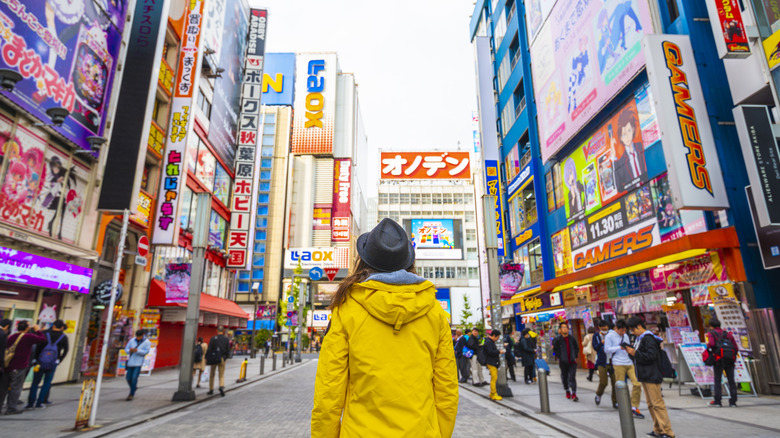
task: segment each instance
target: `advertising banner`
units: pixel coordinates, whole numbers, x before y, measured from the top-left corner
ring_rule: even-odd
[[[275,304],[270,305],[262,305],[258,306],[257,314],[256,315],[256,319],[269,319],[273,320],[276,319],[277,308]]]
[[[295,99],[291,146],[291,153],[296,154],[331,154],[333,150],[333,143],[336,105],[336,85],[338,69],[336,53],[305,53],[297,55],[296,88],[297,92]]]
[[[200,40],[204,0],[190,0],[185,12],[186,22],[180,52],[173,98],[171,102],[169,130],[162,166],[163,171],[157,205],[152,243],[158,245],[176,245],[178,241],[180,195],[186,184],[187,171],[184,165],[187,154],[188,135],[193,135],[191,120],[193,116],[192,107],[201,69]]]
[[[524,264],[505,263],[500,266],[499,275],[499,282],[501,289],[501,298],[506,299],[511,298],[517,291],[522,283],[524,272]]]
[[[300,261],[302,269],[308,269],[314,267],[328,268],[332,267],[346,269],[350,268],[350,256],[348,247],[328,248],[293,248],[285,250],[284,269],[295,269]]]
[[[148,229],[150,223],[151,217],[153,213],[152,210],[153,201],[151,197],[143,191],[139,191],[138,196],[138,201],[135,209],[130,216],[130,220]]]
[[[533,44],[535,38],[551,11],[556,0],[528,0],[526,3],[526,26],[529,44]]]
[[[312,328],[323,328],[327,327],[330,321],[331,315],[331,310],[313,310]]]
[[[494,160],[485,160],[485,172],[486,194],[496,197],[495,206],[495,230],[486,230],[486,233],[491,232],[495,232],[497,237],[497,255],[501,257],[505,256],[505,229],[504,225],[502,192],[501,188],[498,161]],[[489,214],[487,211],[485,214]]]
[[[233,163],[235,158],[235,143],[238,120],[241,90],[242,60],[246,51],[248,22],[247,11],[240,0],[208,0],[206,8],[205,26],[204,30],[205,46],[217,52],[206,57],[213,70],[224,69],[214,81],[213,97],[208,134],[208,140],[224,163]],[[264,47],[264,38],[254,40],[251,34],[249,39],[257,42]],[[261,25],[264,33],[265,22],[263,18]]]
[[[658,231],[658,225],[654,217],[626,228],[605,240],[590,244],[576,250],[572,250],[572,267],[575,272],[600,263],[614,259],[662,243]]]
[[[331,230],[331,216],[332,212],[331,205],[327,204],[314,204],[313,211],[312,230]]]
[[[332,211],[333,222],[331,242],[348,242],[350,238],[351,208],[351,159],[347,158],[334,159],[334,173]]]
[[[93,271],[91,269],[8,248],[0,247],[0,280],[37,287],[77,292],[84,294],[89,294]]]
[[[459,236],[456,235],[455,220],[451,219],[411,219],[411,239],[415,249],[416,258],[421,259],[462,259],[463,257]]]
[[[569,228],[564,228],[560,231],[552,235],[552,245],[555,268],[555,276],[558,277],[572,272],[571,259],[571,250],[569,232]]]
[[[718,52],[719,58],[744,58],[750,56],[751,52],[747,34],[742,20],[740,3],[736,0],[708,0],[706,4],[714,38]]]
[[[22,80],[17,83],[13,91],[3,95],[46,124],[52,119],[45,113],[48,108],[64,107],[70,113],[61,127],[49,126],[85,150],[90,150],[87,136],[102,136],[123,31],[126,20],[126,2],[107,2],[103,5],[94,1],[79,2],[77,7],[69,2],[50,0],[5,0],[0,5],[0,41],[2,45],[0,68],[9,69],[22,75]]]
[[[649,89],[646,83],[636,91],[633,98],[626,102],[601,126],[595,130],[587,140],[562,161],[564,207],[569,223],[592,213],[630,191],[645,183],[648,177],[644,151],[660,139],[660,135]]]
[[[542,159],[546,161],[566,144],[569,139],[607,104],[644,66],[644,57],[640,42],[644,34],[652,32],[647,3],[639,0],[608,0],[604,2],[592,2],[585,0],[557,0],[548,18],[530,48],[534,88],[539,107],[538,118]]]
[[[295,53],[269,53],[265,55],[262,101],[264,105],[293,105],[294,85],[295,57]]]
[[[242,88],[237,152],[235,156],[235,181],[230,205],[231,215],[227,254],[227,268],[251,269],[251,255],[255,225],[255,207],[257,203],[257,189],[261,154],[258,153],[258,140],[262,138],[261,129],[261,102],[264,55],[264,45],[267,15],[267,11],[263,9],[251,9],[250,17],[247,56],[245,60],[244,75],[241,84]]]
[[[189,288],[191,277],[191,273],[192,263],[171,263],[166,265],[165,274],[166,294],[166,303],[186,303],[188,300]]]
[[[655,107],[664,109],[658,119],[674,205],[676,209],[699,209],[710,210],[725,209],[729,206],[703,93],[689,35],[647,35],[642,44],[647,57],[647,69]]]
[[[382,152],[380,160],[381,164],[380,179],[471,179],[470,162],[470,152]]]
[[[103,180],[97,209],[102,210],[117,210],[132,209],[134,199],[139,193],[146,154],[145,148],[138,147],[145,144],[150,135],[150,121],[157,91],[156,86],[150,85],[159,74],[167,22],[161,18],[168,15],[168,1],[140,2],[136,3],[124,64],[132,67],[132,71],[123,75],[114,117],[116,122],[112,129],[104,173],[107,177]],[[144,94],[138,90],[147,90]],[[148,218],[144,225],[148,227]],[[53,5],[61,2],[52,1]]]
[[[758,223],[762,226],[775,225],[780,225],[780,151],[773,130],[769,112],[767,106],[749,105],[740,105],[733,109],[734,116],[741,147],[751,187],[757,187],[753,200],[755,203]]]
[[[751,215],[759,247],[763,265],[765,269],[772,269],[780,267],[780,226],[773,225],[762,227],[758,221],[756,207],[751,186],[746,186],[746,192],[751,211]]]

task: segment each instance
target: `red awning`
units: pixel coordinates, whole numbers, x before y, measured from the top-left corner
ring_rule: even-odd
[[[248,319],[249,315],[239,306],[235,302],[203,293],[201,293],[200,300],[200,311],[236,317],[243,319]],[[160,280],[152,279],[147,303],[148,307],[178,307],[187,308],[187,303],[165,303],[165,283]]]

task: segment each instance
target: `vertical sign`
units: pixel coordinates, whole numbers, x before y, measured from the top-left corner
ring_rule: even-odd
[[[334,126],[336,99],[337,60],[335,54],[312,53],[297,55],[296,90],[291,150],[293,154],[331,154],[333,150]]]
[[[729,207],[727,196],[694,56],[688,35],[646,35],[642,43],[647,60],[647,69],[655,107],[665,109],[658,113],[658,121],[674,204],[677,209],[724,209]]]
[[[764,269],[774,269],[780,267],[780,226],[773,225],[763,226],[759,223],[754,194],[750,185],[745,188],[752,217]]]
[[[253,8],[250,13],[249,33],[244,75],[242,83],[241,114],[239,119],[238,148],[235,161],[235,181],[231,203],[231,221],[227,246],[228,268],[250,269],[251,257],[249,257],[255,223],[254,214],[257,198],[256,190],[260,155],[257,150],[261,121],[261,103],[267,10]]]
[[[495,231],[498,243],[497,255],[501,257],[505,256],[505,240],[504,227],[502,193],[500,181],[499,169],[497,160],[485,160],[486,169],[485,176],[487,194],[495,197]],[[492,230],[486,230],[486,232],[492,232]]]
[[[750,46],[741,15],[740,3],[736,0],[707,0],[706,4],[719,57],[722,58],[744,58],[751,55]]]
[[[348,242],[350,238],[350,226],[351,218],[350,214],[351,188],[351,159],[347,158],[334,159],[334,175],[333,190],[332,213],[332,242]]]
[[[186,185],[187,169],[185,163],[187,139],[192,130],[192,110],[193,98],[199,81],[201,58],[199,52],[204,0],[189,0],[185,15],[186,19],[183,25],[182,39],[173,98],[171,104],[171,116],[162,169],[162,179],[157,203],[153,237],[153,244],[162,245],[173,245],[177,244],[179,224],[178,215],[181,188]]]

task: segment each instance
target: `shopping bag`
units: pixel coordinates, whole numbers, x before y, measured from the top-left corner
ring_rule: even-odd
[[[206,367],[200,378],[200,382],[204,384],[209,382],[210,367]]]

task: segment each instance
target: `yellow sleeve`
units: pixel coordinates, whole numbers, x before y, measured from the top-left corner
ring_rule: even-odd
[[[450,327],[446,316],[442,315],[438,346],[435,358],[433,378],[434,396],[438,418],[439,429],[442,437],[452,437],[458,408],[459,390],[457,371],[452,344]]]
[[[323,437],[338,437],[340,433],[340,422],[345,404],[348,381],[348,358],[349,348],[347,334],[341,321],[339,310],[337,307],[332,313],[330,329],[323,339],[315,382],[315,391],[311,422],[311,436],[316,438]]]

